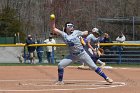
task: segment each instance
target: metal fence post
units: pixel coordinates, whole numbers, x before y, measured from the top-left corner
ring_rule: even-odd
[[[54,57],[54,46],[52,46],[52,50],[51,57],[51,63],[54,64],[55,64]]]
[[[24,55],[23,53],[24,58],[24,62],[25,64],[27,59],[26,56],[26,46],[24,46]]]
[[[121,64],[122,62],[122,55],[121,50],[121,46],[118,46],[119,56],[119,60],[118,64]]]

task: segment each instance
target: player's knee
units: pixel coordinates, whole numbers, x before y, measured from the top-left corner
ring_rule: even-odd
[[[58,67],[59,69],[63,69],[64,68],[59,62]]]
[[[28,58],[33,59],[33,57],[31,56]]]

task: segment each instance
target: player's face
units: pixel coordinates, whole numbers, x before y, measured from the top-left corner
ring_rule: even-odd
[[[32,37],[29,37],[30,40],[32,40]]]
[[[95,32],[92,32],[92,33],[96,38],[99,37],[99,34]]]
[[[68,23],[66,28],[68,32],[72,32],[74,29],[74,25],[70,23],[69,25]]]

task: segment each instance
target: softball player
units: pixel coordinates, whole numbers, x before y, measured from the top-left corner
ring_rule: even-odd
[[[106,64],[99,59],[101,54],[102,54],[100,50],[99,49],[100,45],[99,47],[99,42],[101,37],[99,37],[99,33],[100,34],[97,28],[93,28],[92,31],[91,35],[90,33],[85,39],[84,37],[84,42],[81,37],[81,42],[84,47],[86,51],[90,56],[95,63],[99,63],[101,66],[99,67],[104,67],[105,65]],[[78,66],[78,68],[84,69],[85,67],[84,63],[83,62],[81,66]],[[94,45],[93,47],[91,44],[91,43]]]
[[[93,70],[98,74],[104,78],[107,82],[112,83],[113,81],[113,80],[106,76],[102,70],[93,62],[91,58],[84,49],[80,41],[80,38],[79,37],[83,35],[87,35],[88,33],[88,31],[84,31],[74,30],[74,26],[71,22],[67,22],[65,25],[64,31],[62,31],[56,28],[55,25],[55,19],[52,20],[51,18],[51,28],[53,32],[53,33],[61,35],[61,36],[68,47],[69,51],[70,54],[63,59],[62,59],[58,65],[58,81],[59,82],[55,83],[59,85],[64,84],[63,79],[64,68],[71,64],[73,60],[74,61],[79,60],[85,63]]]

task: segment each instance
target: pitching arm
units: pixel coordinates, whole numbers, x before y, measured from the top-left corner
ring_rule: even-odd
[[[62,33],[62,31],[56,28],[55,23],[55,15],[53,19],[50,15],[51,25],[51,30],[53,34],[57,34],[57,35],[61,33]]]
[[[89,35],[88,34],[88,31],[82,31],[82,35],[85,36]]]

